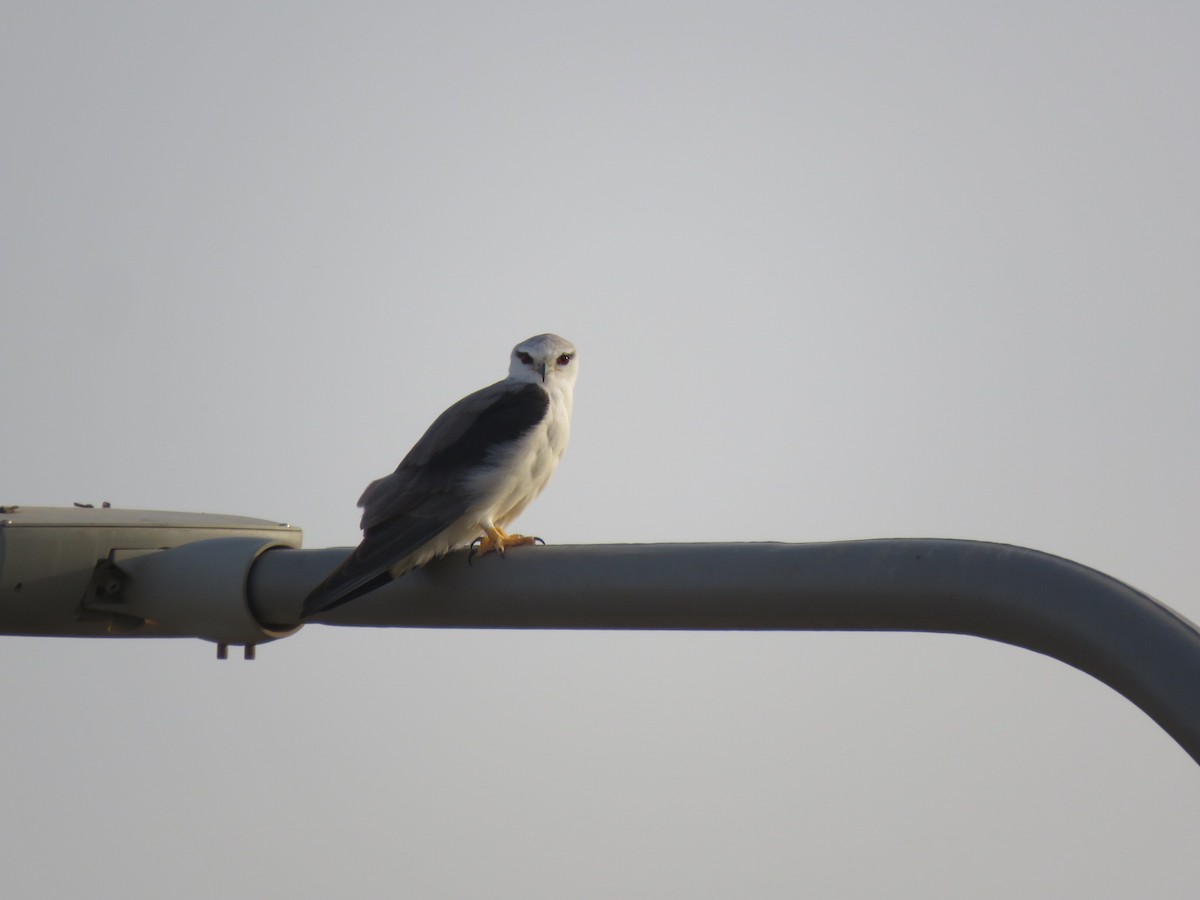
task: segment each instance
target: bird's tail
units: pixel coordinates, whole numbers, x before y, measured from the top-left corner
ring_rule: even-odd
[[[394,580],[394,576],[387,570],[373,574],[356,575],[339,568],[314,589],[305,599],[301,615],[303,620],[356,599]]]
[[[303,605],[302,618],[307,618],[362,596],[394,580],[396,568],[415,550],[437,536],[445,526],[438,521],[414,516],[402,516],[365,530],[363,540],[347,559],[309,594]]]

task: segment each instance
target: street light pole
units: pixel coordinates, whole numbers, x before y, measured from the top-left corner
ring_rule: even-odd
[[[674,544],[523,547],[473,560],[461,550],[308,621],[343,626],[523,629],[910,631],[956,633],[1002,641],[1059,659],[1101,680],[1139,706],[1200,763],[1200,630],[1170,608],[1107,575],[1068,560],[1021,547],[965,540],[894,539],[802,544]],[[287,637],[299,630],[303,599],[347,556],[348,549],[302,550],[300,529],[268,520],[183,513],[0,507],[0,634],[144,637],[199,637],[215,642],[222,659],[231,643],[252,660],[257,645]]]

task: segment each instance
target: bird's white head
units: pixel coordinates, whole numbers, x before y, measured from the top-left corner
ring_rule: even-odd
[[[542,334],[529,338],[514,347],[510,362],[509,377],[517,381],[543,384],[547,389],[557,387],[569,390],[574,384],[578,368],[576,349],[570,341],[555,334]]]

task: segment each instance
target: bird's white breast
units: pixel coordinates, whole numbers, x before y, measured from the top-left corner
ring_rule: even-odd
[[[478,507],[477,521],[489,521],[502,527],[517,517],[544,489],[566,449],[570,435],[571,395],[569,391],[552,387],[548,390],[550,401],[545,418],[519,441],[491,468],[477,475],[477,485],[482,501]]]

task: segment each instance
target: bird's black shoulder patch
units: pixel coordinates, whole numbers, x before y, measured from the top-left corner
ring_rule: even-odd
[[[525,435],[545,418],[550,403],[548,393],[538,385],[530,383],[503,392],[476,416],[475,420],[454,440],[431,455],[425,464],[430,470],[446,472],[477,464],[485,460],[490,452]]]

